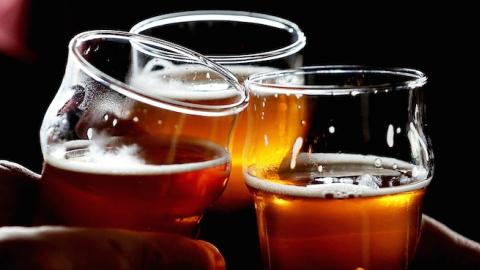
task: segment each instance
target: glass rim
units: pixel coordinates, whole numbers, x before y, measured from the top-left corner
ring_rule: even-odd
[[[267,61],[289,56],[299,51],[305,47],[306,43],[306,37],[303,31],[294,23],[288,20],[278,17],[270,15],[258,13],[242,11],[222,10],[199,10],[193,11],[171,13],[157,16],[146,19],[134,25],[129,32],[140,34],[145,30],[160,26],[185,22],[212,21],[225,21],[240,22],[263,25],[284,30],[290,33],[296,33],[297,39],[289,45],[278,49],[262,52],[246,54],[230,55],[207,55],[205,56],[220,64],[240,64]]]
[[[325,65],[323,66],[308,66],[285,70],[264,72],[251,75],[244,83],[249,93],[253,87],[255,92],[269,93],[290,94],[321,95],[354,95],[364,93],[383,91],[418,88],[424,86],[427,82],[427,76],[419,70],[407,68],[385,68],[357,65]],[[377,84],[370,84],[357,86],[353,85],[324,84],[312,85],[300,85],[284,83],[264,83],[263,80],[268,79],[279,78],[290,75],[307,75],[350,74],[365,74],[388,75],[408,77],[397,82]]]
[[[115,91],[128,97],[147,104],[165,109],[182,113],[205,116],[224,116],[238,113],[244,109],[248,104],[249,97],[247,92],[244,87],[232,73],[221,66],[202,55],[196,52],[171,42],[148,36],[128,32],[112,30],[94,30],[80,33],[73,37],[68,46],[69,52],[73,55],[73,59],[78,63],[81,70],[91,77]],[[80,52],[77,48],[80,43],[97,39],[111,39],[126,40],[132,42],[132,47],[139,44],[145,44],[148,46],[142,46],[142,52],[155,57],[159,57],[160,48],[173,51],[178,56],[174,59],[180,61],[194,60],[199,64],[215,72],[238,92],[239,100],[230,104],[224,105],[208,105],[198,104],[175,100],[167,97],[154,97],[143,94],[141,90],[117,79],[99,69],[82,56]],[[166,53],[171,58],[172,54]]]

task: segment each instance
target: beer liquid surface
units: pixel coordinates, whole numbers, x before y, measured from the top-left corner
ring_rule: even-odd
[[[120,139],[113,140],[99,148],[86,141],[73,141],[54,151],[47,157],[43,173],[40,211],[37,224],[55,224],[71,226],[104,227],[119,228],[146,231],[164,231],[192,235],[205,209],[219,196],[225,187],[230,167],[228,154],[223,148],[210,142],[181,139],[175,140],[175,147],[172,147],[172,141],[162,141],[157,138],[135,138],[135,143]]]
[[[254,194],[260,238],[264,262],[268,269],[280,270],[285,269],[406,269],[414,253],[420,228],[422,199],[428,180],[424,169],[393,159],[370,156],[339,154],[301,154],[292,170],[289,165],[282,168],[259,170],[251,166],[246,175],[247,183]]]

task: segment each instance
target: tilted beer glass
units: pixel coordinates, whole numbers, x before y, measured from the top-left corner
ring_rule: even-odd
[[[39,213],[36,223],[80,226],[121,228],[146,231],[169,231],[192,236],[205,209],[219,197],[225,186],[230,170],[230,156],[227,150],[229,134],[238,113],[246,106],[248,98],[243,88],[231,73],[200,55],[177,45],[153,38],[125,32],[109,31],[92,31],[79,34],[70,42],[68,63],[63,81],[44,118],[40,133],[42,150],[45,162],[42,177]],[[132,67],[132,54],[157,64],[155,71],[158,76],[153,88],[144,73]],[[203,133],[190,132],[189,126],[203,126]]]

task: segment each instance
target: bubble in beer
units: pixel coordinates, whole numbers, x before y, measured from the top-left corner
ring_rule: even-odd
[[[115,127],[117,125],[118,121],[119,120],[115,119],[112,121],[112,126]]]
[[[335,127],[334,126],[330,126],[329,129],[329,133],[333,134],[334,132],[335,134]]]
[[[136,116],[132,118],[134,119],[133,120],[134,122],[138,122],[139,120],[140,119]]]
[[[380,158],[375,158],[374,163],[375,167],[380,168],[382,166],[382,162]]]
[[[351,96],[355,96],[361,93],[358,91],[352,91],[350,92]]]
[[[395,162],[392,166],[392,169],[397,170],[398,166]]]
[[[319,173],[320,172],[323,172],[323,166],[322,165],[318,165],[317,169]]]
[[[362,186],[371,187],[369,188],[377,189],[381,186],[378,185],[381,183],[381,179],[378,178],[378,177],[368,174],[364,174],[360,176],[359,176],[357,180],[358,184]]]
[[[106,114],[104,116],[104,121],[107,122],[109,118],[109,116],[110,115]]]
[[[303,121],[302,119],[301,124],[303,127],[306,123],[306,121],[304,120]]]

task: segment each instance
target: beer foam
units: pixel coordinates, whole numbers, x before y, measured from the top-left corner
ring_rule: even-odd
[[[319,164],[323,167],[330,164],[341,164],[372,165],[378,160],[382,161],[382,167],[392,167],[396,170],[409,170],[412,174],[411,180],[402,185],[391,187],[379,187],[376,182],[377,175],[372,175],[372,171],[365,170],[361,171],[343,172],[339,173],[340,178],[333,178],[335,172],[322,173],[325,177],[319,179],[324,183],[320,184],[312,184],[301,186],[289,184],[284,184],[277,180],[262,179],[255,176],[244,170],[244,177],[247,185],[255,189],[281,195],[289,196],[315,198],[336,198],[365,197],[385,195],[389,195],[416,190],[426,187],[430,182],[427,170],[420,166],[416,166],[407,162],[391,158],[361,155],[324,153],[309,154],[308,160],[305,155],[307,154],[303,153],[298,156],[297,161],[304,168],[314,165],[318,168]],[[352,184],[354,180],[353,176],[358,176],[360,184]],[[390,174],[386,173],[381,175],[387,176]]]
[[[142,94],[146,95],[153,98],[167,98],[179,100],[202,101],[234,98],[240,94],[234,89],[223,79],[219,79],[217,75],[209,69],[200,67],[197,65],[175,65],[164,60],[159,63],[159,59],[154,59],[145,65],[144,69],[140,71],[131,73],[128,82],[135,87],[142,90]],[[237,78],[241,81],[253,73],[272,71],[271,67],[231,65],[226,67],[237,76]],[[192,79],[182,79],[182,75],[191,75]],[[162,68],[158,70],[154,69],[159,66]]]
[[[217,153],[219,157],[206,161],[178,164],[157,165],[147,164],[143,158],[139,155],[140,148],[136,144],[123,145],[114,151],[106,151],[104,146],[88,140],[77,140],[68,142],[61,145],[52,146],[44,160],[50,165],[65,170],[94,174],[143,175],[166,174],[170,174],[193,171],[199,170],[222,165],[230,161],[229,153],[222,147],[211,142],[205,141],[191,141],[190,143],[204,146],[209,149],[213,149]],[[68,153],[75,150],[84,151],[82,155],[71,157],[67,157]]]

